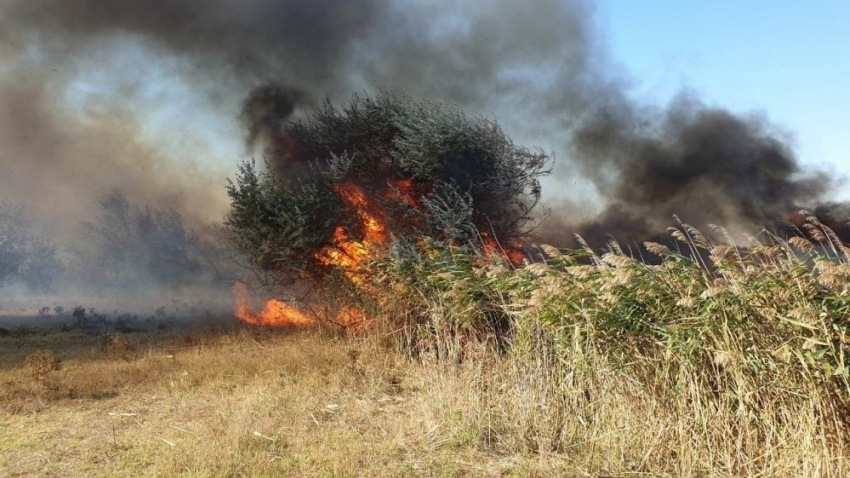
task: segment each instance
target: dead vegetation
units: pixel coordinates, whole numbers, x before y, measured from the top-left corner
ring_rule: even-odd
[[[24,361],[24,366],[29,369],[30,376],[33,381],[40,385],[44,384],[51,372],[58,371],[61,369],[61,361],[51,350],[42,350],[29,355]]]
[[[473,404],[463,372],[406,361],[362,339],[344,339],[318,331],[287,333],[234,329],[214,332],[188,331],[168,337],[140,334],[131,338],[138,349],[132,360],[110,360],[94,341],[66,347],[59,335],[53,337],[58,354],[69,357],[55,377],[57,389],[41,395],[24,382],[20,363],[11,363],[5,353],[0,364],[0,428],[5,438],[0,443],[0,475],[7,476],[315,476],[548,476],[549,472],[571,470],[565,462],[544,457],[491,454],[464,421]],[[199,337],[192,345],[184,345],[186,336]]]
[[[107,357],[114,359],[118,358],[125,359],[129,359],[134,349],[126,335],[117,332],[109,335],[105,340],[103,346],[104,351]]]

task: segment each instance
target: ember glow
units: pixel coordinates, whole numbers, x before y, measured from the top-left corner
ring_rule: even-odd
[[[480,233],[483,246],[482,251],[488,256],[501,257],[509,261],[512,265],[517,265],[521,264],[526,255],[524,253],[520,248],[513,245],[503,245],[491,237],[492,236],[484,232]]]
[[[235,307],[234,315],[242,322],[248,325],[277,328],[296,328],[316,326],[319,322],[320,318],[325,320],[330,324],[345,328],[360,329],[365,322],[365,314],[356,307],[346,306],[331,315],[322,304],[309,305],[306,310],[281,300],[273,299],[266,301],[262,310],[257,313],[253,312],[250,303],[251,293],[246,285],[238,282],[231,289],[234,297]]]

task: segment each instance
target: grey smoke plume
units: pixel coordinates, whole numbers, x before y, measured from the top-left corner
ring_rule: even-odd
[[[684,98],[658,113],[631,101],[622,73],[610,66],[604,46],[593,25],[593,3],[581,0],[490,1],[260,0],[201,2],[189,0],[6,0],[0,12],[0,120],[0,190],[12,199],[28,198],[39,205],[40,212],[58,220],[67,215],[68,204],[95,204],[92,198],[116,186],[174,207],[189,217],[208,217],[224,213],[223,189],[214,185],[220,178],[196,163],[176,161],[169,147],[179,140],[161,143],[142,134],[137,113],[148,108],[145,86],[124,80],[138,76],[166,85],[174,77],[194,95],[202,95],[209,109],[185,112],[185,130],[204,129],[204,114],[213,111],[243,120],[248,144],[262,148],[281,122],[308,109],[324,97],[343,101],[353,92],[383,88],[420,97],[454,101],[471,110],[496,117],[516,139],[557,151],[562,168],[549,187],[560,191],[590,181],[606,204],[596,220],[555,205],[552,231],[566,239],[570,232],[601,232],[639,239],[663,230],[674,213],[699,227],[709,222],[750,227],[821,199],[831,184],[822,175],[804,175],[791,149],[764,119],[743,117]],[[72,116],[64,107],[80,76],[100,64],[102,76],[122,78],[117,94],[85,105]],[[197,154],[191,145],[175,153],[183,157]],[[172,90],[160,103],[181,95]],[[35,189],[47,200],[33,198]]]
[[[765,118],[737,116],[724,109],[707,106],[697,99],[682,94],[663,111],[642,112],[630,104],[621,104],[617,109],[603,108],[596,111],[575,131],[572,144],[574,156],[583,171],[609,199],[608,205],[598,218],[582,227],[581,233],[598,244],[610,235],[620,240],[640,241],[658,234],[672,224],[674,214],[700,229],[714,223],[741,232],[753,232],[785,220],[802,207],[810,207],[830,192],[834,182],[823,172],[804,172],[787,140]]]
[[[384,87],[422,97],[456,101],[469,108],[491,114],[541,136],[550,119],[532,125],[531,117],[545,113],[568,119],[568,104],[584,98],[578,92],[591,66],[588,8],[582,1],[538,0],[532,5],[504,0],[483,4],[471,0],[449,4],[429,1],[326,0],[313,2],[266,0],[198,2],[188,0],[118,1],[92,0],[8,0],[0,6],[0,54],[6,66],[0,72],[0,104],[5,117],[0,118],[0,165],[6,173],[0,183],[5,196],[37,202],[30,192],[39,185],[50,185],[39,211],[56,220],[67,216],[68,204],[91,203],[116,186],[178,208],[189,216],[202,209],[208,219],[213,205],[222,213],[227,205],[211,191],[216,172],[205,173],[203,167],[184,174],[185,160],[175,167],[173,155],[193,155],[192,149],[172,152],[170,144],[143,137],[140,116],[176,96],[178,91],[148,103],[141,81],[166,82],[177,77],[222,114],[235,117],[240,113],[233,105],[248,95],[243,117],[248,123],[249,139],[262,140],[264,131],[296,110],[295,103],[281,109],[266,85],[281,84],[303,110],[325,97],[345,100],[351,92]],[[113,95],[88,95],[81,107],[69,112],[67,104],[79,80],[93,71],[118,85]],[[203,121],[188,111],[185,130],[204,128]]]

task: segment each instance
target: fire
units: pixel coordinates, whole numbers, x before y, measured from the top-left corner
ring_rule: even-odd
[[[299,308],[277,299],[271,299],[266,302],[262,311],[256,314],[252,312],[249,302],[250,292],[246,285],[237,282],[231,289],[236,302],[235,315],[242,322],[251,325],[280,328],[289,327],[310,327],[318,324],[320,315],[326,318],[329,322],[341,327],[350,327],[356,329],[363,327],[366,318],[363,312],[356,308],[346,306],[332,314],[322,305],[318,304],[310,306],[311,313],[306,313]]]
[[[359,217],[365,230],[365,242],[373,244],[385,244],[388,239],[385,214],[379,205],[369,198],[362,187],[354,183],[346,183],[337,188],[347,205],[357,211]]]
[[[415,190],[412,180],[408,179],[396,180],[392,185],[393,187],[386,192],[385,197],[392,199],[396,199],[406,203],[415,209],[420,208],[420,203]]]
[[[364,263],[388,243],[387,222],[386,214],[377,202],[369,197],[362,187],[352,182],[348,182],[336,187],[347,207],[355,211],[365,236],[361,239],[353,238],[343,225],[337,227],[334,234],[332,244],[321,249],[315,255],[316,260],[322,265],[339,268],[344,272],[349,279],[356,283],[361,282],[360,277]]]
[[[277,327],[300,327],[313,325],[317,322],[316,319],[304,313],[296,307],[290,305],[285,302],[274,299],[267,301],[263,310],[258,314],[253,313],[249,304],[250,293],[247,287],[241,283],[235,283],[232,289],[236,302],[235,316],[242,322],[253,325]]]
[[[355,285],[365,287],[369,260],[377,256],[389,243],[388,214],[378,199],[371,197],[361,185],[353,182],[347,182],[333,187],[342,199],[346,208],[358,222],[356,229],[339,224],[335,229],[331,242],[314,253],[317,264],[339,270]],[[318,323],[319,314],[328,321],[344,327],[359,327],[366,322],[362,310],[347,307],[330,314],[322,304],[310,304],[311,314],[307,314],[297,307],[282,301],[274,299],[267,301],[263,310],[258,314],[252,313],[248,302],[249,293],[247,287],[238,283],[232,288],[236,299],[236,316],[245,323],[266,326],[308,326]],[[378,197],[406,204],[415,209],[419,209],[422,190],[417,190],[412,181],[407,179],[390,182]],[[481,233],[485,254],[501,257],[517,264],[522,262],[524,255],[520,249],[509,245],[501,244],[486,233]],[[410,232],[415,231],[415,224],[410,224]]]
[[[525,257],[525,255],[522,250],[517,247],[510,245],[502,245],[488,234],[483,232],[480,234],[483,245],[483,252],[489,256],[497,256],[509,260],[512,264],[517,265],[521,264]]]
[[[331,243],[316,252],[314,256],[319,264],[339,269],[355,284],[362,284],[365,264],[388,243],[387,220],[385,212],[375,200],[369,197],[363,188],[357,184],[349,182],[335,187],[342,198],[347,208],[355,212],[364,237],[356,238],[342,225],[336,227]],[[242,322],[254,325],[271,326],[308,326],[318,323],[316,316],[304,313],[299,308],[275,299],[267,301],[263,310],[258,314],[252,313],[248,303],[249,292],[245,285],[238,283],[232,288],[237,302],[235,314]],[[345,307],[333,314],[328,314],[324,307],[319,304],[309,307],[318,314],[330,315],[326,320],[341,326],[360,326],[366,320],[363,312],[355,308]]]

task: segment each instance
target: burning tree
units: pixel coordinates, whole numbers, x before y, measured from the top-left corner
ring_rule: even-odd
[[[332,270],[340,270],[353,281],[365,259],[394,242],[417,245],[423,238],[484,252],[498,252],[516,261],[523,257],[516,247],[540,217],[534,213],[541,194],[539,179],[550,171],[551,158],[539,149],[532,150],[514,144],[495,121],[479,116],[469,116],[454,105],[435,102],[420,102],[386,93],[375,96],[356,96],[342,109],[326,101],[306,118],[294,121],[274,121],[275,117],[264,116],[270,109],[248,99],[246,114],[252,114],[254,122],[263,124],[268,167],[260,172],[252,161],[244,163],[228,189],[232,209],[226,221],[239,248],[247,254],[253,266],[273,273],[277,281],[287,283],[306,278],[321,278]]]

